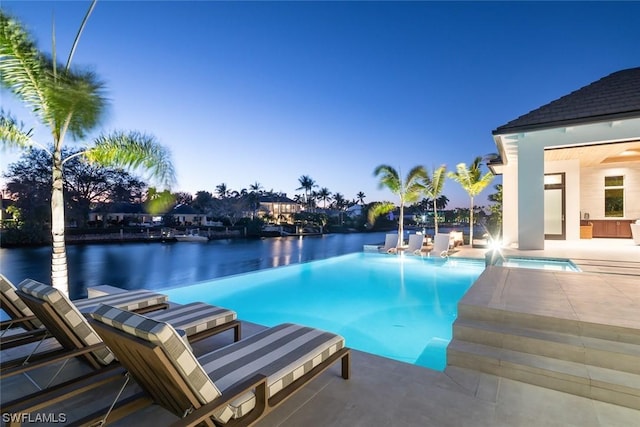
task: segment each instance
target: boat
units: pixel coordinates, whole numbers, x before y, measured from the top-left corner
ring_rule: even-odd
[[[199,229],[188,229],[183,233],[176,233],[170,232],[163,235],[169,240],[174,240],[180,242],[205,242],[209,240],[208,237],[199,234]]]

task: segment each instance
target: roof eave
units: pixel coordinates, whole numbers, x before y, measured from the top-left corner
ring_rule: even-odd
[[[611,121],[634,118],[640,118],[640,110],[629,111],[613,114],[586,117],[548,122],[518,126],[502,126],[492,131],[492,135],[501,135],[537,131],[548,129],[558,128],[578,125]]]

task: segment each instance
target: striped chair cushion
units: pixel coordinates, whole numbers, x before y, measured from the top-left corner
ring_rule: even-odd
[[[9,281],[4,275],[0,274],[0,290],[5,296],[25,317],[30,316],[34,314],[26,305],[20,298],[16,293],[16,289],[12,282]],[[35,327],[39,327],[42,325],[40,321],[36,320],[32,320],[31,322]]]
[[[50,304],[60,317],[74,332],[79,340],[83,343],[88,346],[102,343],[102,340],[91,327],[85,318],[72,303],[67,296],[55,288],[30,279],[26,279],[17,286],[23,292]],[[101,364],[108,365],[114,360],[114,356],[107,347],[91,352]]]
[[[96,320],[129,334],[155,344],[162,348],[169,359],[201,403],[205,404],[220,396],[220,392],[216,386],[209,378],[191,351],[173,327],[166,323],[157,321],[141,315],[101,304],[90,316]],[[225,416],[222,412],[216,416]]]
[[[165,322],[170,324],[177,329],[184,330],[188,337],[197,333],[216,327],[234,320],[238,317],[235,311],[199,302],[172,307],[167,310],[158,311],[146,314],[147,317],[160,322]]]
[[[292,324],[281,324],[235,343],[199,357],[199,362],[218,388],[223,392],[236,383],[259,373],[267,376],[268,398],[274,395],[327,359],[345,345],[344,338],[338,335],[313,328]],[[255,397],[253,393],[247,393],[230,403],[229,410],[216,419],[224,424],[232,418],[242,417],[255,407]]]
[[[110,295],[99,296],[97,297],[80,299],[72,301],[75,306],[83,313],[87,313],[94,310],[100,304],[104,304],[116,307],[123,310],[132,311],[138,310],[150,306],[168,303],[168,296],[156,293],[146,290],[132,290]]]

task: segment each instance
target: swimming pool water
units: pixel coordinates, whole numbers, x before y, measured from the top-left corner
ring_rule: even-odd
[[[457,303],[484,269],[484,262],[460,262],[410,256],[391,256],[384,254],[356,253],[328,259],[250,273],[204,282],[191,286],[166,290],[171,300],[180,303],[200,301],[233,309],[241,319],[268,326],[286,322],[300,323],[341,334],[349,347],[385,357],[439,370],[446,368],[446,348],[452,336],[452,324],[457,314]]]
[[[526,268],[559,271],[573,271],[577,272],[581,271],[574,263],[569,260],[555,259],[540,259],[528,258],[509,257],[498,261],[497,265],[507,267],[511,267]]]

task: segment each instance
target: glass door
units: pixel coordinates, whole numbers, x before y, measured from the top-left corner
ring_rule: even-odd
[[[565,173],[557,173],[555,174],[545,174],[544,179],[544,225],[545,239],[551,239],[564,240],[566,237],[565,212]]]

